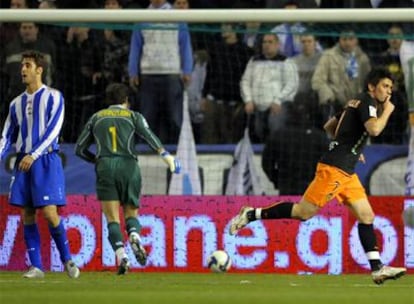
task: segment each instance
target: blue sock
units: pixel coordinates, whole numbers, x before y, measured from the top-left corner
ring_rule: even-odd
[[[26,245],[27,250],[31,264],[31,265],[40,269],[43,270],[43,269],[40,250],[40,235],[38,229],[37,224],[32,224],[28,225],[24,225],[24,237]]]
[[[63,264],[64,264],[68,261],[71,260],[71,256],[69,248],[69,243],[67,239],[66,231],[63,225],[62,221],[61,220],[59,224],[57,227],[53,227],[49,226],[49,230],[52,237],[55,243],[60,254],[60,257]]]

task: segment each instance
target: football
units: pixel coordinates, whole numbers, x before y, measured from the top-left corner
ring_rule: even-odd
[[[230,269],[231,265],[231,260],[229,255],[225,251],[221,250],[217,250],[212,253],[209,257],[207,263],[208,261],[208,267],[212,272],[221,273],[226,272]]]
[[[405,225],[410,228],[414,229],[414,206],[413,206],[406,208],[403,212],[403,220]]]

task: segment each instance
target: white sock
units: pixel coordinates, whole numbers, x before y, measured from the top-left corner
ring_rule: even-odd
[[[367,259],[370,260],[380,260],[380,255],[378,251],[369,251],[371,252],[366,252]]]
[[[125,248],[123,247],[119,247],[121,248],[118,248],[115,252],[117,259],[118,264],[120,264],[121,260],[126,257],[127,257],[125,250]]]
[[[256,208],[255,211],[255,216],[257,220],[261,219],[261,214],[262,208]]]
[[[140,242],[140,237],[138,233],[136,232],[131,232],[129,235],[129,239],[131,243],[134,237],[134,239],[138,239]]]

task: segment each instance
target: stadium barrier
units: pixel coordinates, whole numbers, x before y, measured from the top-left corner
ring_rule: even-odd
[[[258,221],[251,224],[236,237],[228,235],[228,230],[231,217],[244,205],[260,206],[280,200],[297,200],[299,197],[243,196],[145,196],[142,200],[142,204],[140,220],[143,227],[142,240],[149,253],[147,266],[142,267],[134,260],[131,248],[127,245],[127,252],[131,258],[133,271],[154,272],[205,272],[207,257],[216,249],[225,249],[232,258],[233,266],[231,272],[293,273],[302,274],[319,273],[337,274],[368,272],[368,265],[358,238],[357,223],[345,208],[334,202],[327,205],[319,215],[306,222],[285,220],[277,221]],[[115,266],[115,258],[107,237],[106,223],[100,212],[100,205],[94,196],[70,195],[68,206],[63,209],[64,223],[67,229],[74,261],[85,271],[96,271],[113,270]],[[408,267],[409,273],[414,273],[414,230],[403,226],[401,218],[402,209],[414,205],[414,200],[396,197],[370,197],[377,216],[374,223],[379,242],[383,263]],[[26,262],[20,211],[8,205],[6,196],[0,196],[0,270],[26,270]],[[40,227],[43,245],[42,252],[45,268],[54,271],[62,271],[62,266],[54,244],[50,239],[46,222],[42,221]]]
[[[404,195],[405,185],[404,173],[406,169],[408,145],[370,145],[365,148],[364,152],[366,163],[357,165],[356,171],[370,195]],[[225,171],[232,166],[235,145],[197,145],[197,152],[198,164],[202,173],[203,186],[205,195],[222,195],[225,182]],[[66,166],[64,170],[66,181],[66,188],[67,194],[95,194],[95,173],[93,165],[86,163],[74,154],[74,144],[62,144],[61,151],[64,156]],[[145,145],[139,145],[138,150],[142,153],[139,157],[143,182],[142,194],[150,195],[163,195],[167,193],[168,171],[161,159]],[[278,191],[266,176],[261,167],[261,153],[264,145],[253,145],[254,154],[254,163],[266,195],[277,195]],[[6,194],[9,188],[10,180],[10,174],[6,168],[14,163],[13,158],[8,158],[0,168],[0,194]],[[175,152],[176,146],[167,146],[168,151]]]

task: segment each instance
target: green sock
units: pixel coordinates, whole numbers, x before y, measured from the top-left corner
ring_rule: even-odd
[[[108,238],[114,251],[115,251],[120,248],[124,247],[123,238],[120,227],[120,224],[116,222],[111,222],[107,224],[108,230]]]
[[[137,218],[135,217],[130,217],[125,220],[126,225],[126,229],[129,236],[132,232],[135,232],[139,234],[141,230],[141,226]]]

